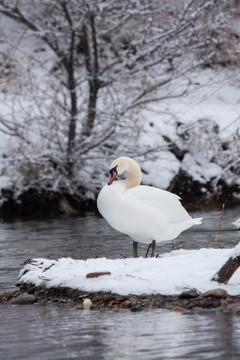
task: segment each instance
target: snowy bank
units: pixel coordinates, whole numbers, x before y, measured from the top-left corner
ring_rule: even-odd
[[[233,249],[209,249],[203,248],[199,250],[176,250],[156,258],[140,258],[110,259],[102,258],[82,260],[75,260],[71,258],[61,258],[56,260],[41,258],[36,258],[28,261],[20,272],[18,284],[29,283],[37,286],[44,285],[48,288],[57,287],[66,287],[80,290],[88,292],[97,292],[101,291],[124,295],[132,294],[139,295],[144,293],[151,294],[174,295],[181,294],[183,290],[195,288],[201,293],[212,289],[220,288],[224,289],[231,295],[236,295],[240,294],[240,270],[238,269],[232,277],[227,285],[221,285],[211,280],[216,273],[232,254]],[[111,273],[95,277],[87,277],[87,274],[103,272]]]

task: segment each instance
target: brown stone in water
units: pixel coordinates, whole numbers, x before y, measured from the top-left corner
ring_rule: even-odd
[[[210,290],[202,294],[201,293],[201,297],[205,298],[206,297],[213,297],[220,298],[224,297],[228,295],[227,291],[223,289],[212,289],[214,290]]]
[[[11,299],[13,296],[11,292],[4,292],[4,293],[0,295],[0,303],[3,303]]]
[[[239,311],[240,309],[240,302],[237,303],[229,304],[225,307],[229,310],[234,310],[237,311],[235,310]]]
[[[195,311],[200,311],[204,309],[201,307],[195,306],[195,308],[194,306],[192,310]]]
[[[176,312],[181,312],[185,309],[183,307],[179,306],[175,306],[171,308],[171,311]]]
[[[132,303],[130,300],[125,300],[121,305],[122,308],[126,309],[130,307]]]
[[[88,273],[86,276],[86,278],[94,278],[105,275],[111,275],[111,272],[91,272],[93,273]]]
[[[12,299],[8,302],[12,305],[23,305],[34,304],[32,303],[36,302],[36,297],[34,295],[28,294],[22,294]]]
[[[111,301],[107,304],[110,306],[112,306],[119,305],[119,301],[115,299]]]
[[[226,309],[231,310],[240,310],[240,302],[236,302],[238,303],[227,304]]]

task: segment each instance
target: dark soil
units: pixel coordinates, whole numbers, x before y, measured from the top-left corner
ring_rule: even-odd
[[[20,216],[31,217],[57,217],[64,214],[69,215],[83,215],[88,212],[97,212],[96,201],[87,199],[84,193],[84,190],[80,191],[77,196],[50,191],[30,188],[15,200],[14,192],[7,190],[2,190],[2,196],[5,200],[0,208],[0,218],[12,218]]]
[[[165,296],[160,294],[150,295],[144,293],[138,296],[132,294],[125,296],[104,292],[91,293],[64,287],[50,288],[23,283],[18,290],[11,292],[6,292],[0,295],[0,304],[16,304],[23,305],[27,304],[50,305],[54,304],[59,306],[72,307],[78,309],[83,309],[83,301],[87,298],[92,301],[91,310],[128,309],[132,311],[140,311],[146,309],[163,309],[188,313],[197,312],[222,311],[228,313],[234,312],[240,314],[240,295],[236,296],[231,296],[227,294],[221,298],[213,296],[204,297],[197,293],[192,295],[192,290],[185,296]]]
[[[0,218],[14,217],[19,216],[34,216],[39,217],[43,216],[54,217],[64,214],[71,215],[83,215],[88,212],[97,212],[96,199],[86,199],[86,189],[80,188],[78,194],[72,195],[65,193],[55,192],[48,190],[30,188],[16,199],[13,191],[2,189],[2,196],[5,200],[0,208]],[[221,209],[223,202],[229,208],[240,206],[239,189],[236,185],[232,187],[221,181],[217,185],[217,187],[213,187],[211,183],[202,184],[194,180],[184,171],[180,170],[171,183],[167,190],[181,196],[183,206],[188,210],[209,209],[207,210],[217,209]],[[96,198],[99,191],[96,188],[95,196]]]

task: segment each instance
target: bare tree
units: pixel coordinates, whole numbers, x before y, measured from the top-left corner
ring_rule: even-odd
[[[46,0],[41,2],[34,0],[0,0],[0,13],[22,25],[26,29],[26,33],[38,37],[55,54],[55,64],[48,73],[48,97],[43,104],[38,103],[38,115],[35,120],[39,121],[40,113],[45,122],[45,137],[52,141],[61,154],[61,160],[54,159],[55,167],[62,163],[61,167],[67,177],[73,177],[75,158],[80,158],[89,151],[96,148],[112,135],[118,121],[131,111],[142,106],[147,102],[158,101],[183,95],[186,91],[190,81],[188,75],[191,70],[207,62],[213,55],[201,52],[201,57],[196,57],[196,53],[200,51],[209,40],[206,36],[206,28],[214,23],[220,34],[220,29],[225,27],[229,14],[227,1],[183,0],[179,2],[163,0],[159,2],[146,0],[116,2],[115,0]],[[175,88],[176,82],[180,78],[184,79],[181,88]],[[10,124],[3,121],[2,125],[9,129]],[[44,106],[51,110],[47,115]],[[56,137],[52,139],[54,127]],[[51,121],[46,119],[51,113]],[[22,141],[26,140],[22,133]],[[220,15],[225,11],[224,18]],[[31,78],[32,85],[35,79]],[[44,95],[45,90],[40,89]],[[34,61],[38,61],[36,55]]]

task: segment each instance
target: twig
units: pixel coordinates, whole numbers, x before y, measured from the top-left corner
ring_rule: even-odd
[[[214,241],[210,248],[213,248],[215,245],[217,241],[220,231],[222,221],[224,213],[224,211],[225,203],[223,203],[222,207],[222,211],[220,220],[217,233]]]
[[[43,272],[44,272],[48,270],[53,266],[56,265],[54,263],[52,264],[43,270]]]
[[[111,272],[107,271],[105,272],[94,272],[86,274],[86,278],[95,278],[101,276],[107,275],[111,275]]]
[[[58,262],[58,259],[45,254],[43,254],[42,257],[46,259],[53,260]]]

